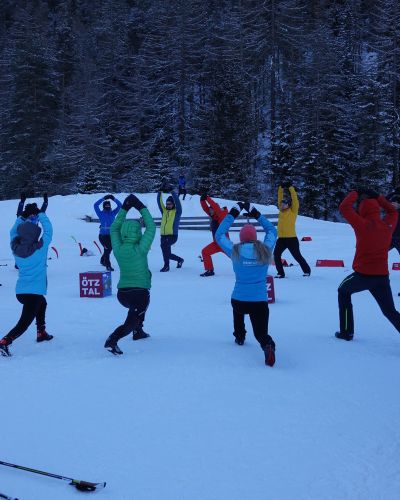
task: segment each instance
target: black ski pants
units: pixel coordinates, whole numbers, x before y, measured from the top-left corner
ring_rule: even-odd
[[[10,344],[24,333],[28,329],[32,322],[36,319],[36,324],[38,328],[45,326],[45,316],[47,305],[46,299],[43,295],[29,294],[17,294],[16,297],[19,302],[23,305],[21,316],[18,322],[12,330],[4,337],[7,341]]]
[[[178,235],[169,235],[163,236],[162,234],[161,239],[161,247],[163,256],[164,264],[165,266],[169,266],[169,261],[172,260],[176,261],[180,261],[181,257],[178,256],[172,253],[171,248],[177,241],[178,239]]]
[[[142,326],[145,313],[148,307],[150,300],[150,292],[148,289],[140,288],[123,288],[118,290],[117,297],[121,305],[128,309],[128,314],[124,324],[117,327],[110,337],[110,339],[116,343],[122,338],[133,332]]]
[[[338,289],[339,316],[340,324],[340,332],[354,335],[354,324],[353,309],[351,299],[352,294],[367,290],[370,292],[378,304],[385,317],[391,322],[398,332],[400,332],[400,314],[395,308],[390,283],[389,276],[382,276],[366,275],[354,272],[343,280]]]
[[[234,331],[233,335],[239,340],[245,340],[246,333],[244,317],[248,314],[253,328],[253,332],[262,349],[274,342],[268,333],[269,311],[268,303],[265,301],[258,301],[254,302],[240,301],[232,298],[231,301],[233,311]]]
[[[111,237],[108,235],[99,234],[99,240],[104,249],[104,251],[100,261],[101,264],[107,267],[111,267],[110,256],[112,249]]]
[[[287,249],[298,263],[305,274],[310,274],[311,272],[310,267],[302,255],[300,251],[299,245],[299,241],[297,237],[284,237],[282,238],[278,238],[274,249],[274,259],[277,272],[280,276],[285,276],[283,266],[281,260],[282,253]]]

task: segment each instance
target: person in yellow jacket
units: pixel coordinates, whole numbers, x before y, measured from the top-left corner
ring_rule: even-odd
[[[285,182],[278,186],[278,206],[279,210],[278,225],[278,237],[274,251],[274,257],[277,273],[277,278],[284,278],[285,275],[281,259],[282,253],[288,248],[293,257],[299,264],[303,272],[303,276],[310,276],[311,270],[309,265],[301,254],[295,227],[297,217],[299,210],[299,203],[296,191],[290,182]],[[284,188],[288,189],[290,196],[290,200],[284,196]]]
[[[179,197],[174,191],[171,192],[171,196],[168,196],[164,205],[162,197],[162,189],[157,195],[157,201],[162,217],[160,228],[161,242],[161,247],[163,256],[164,264],[160,271],[163,272],[170,272],[170,260],[173,260],[177,262],[177,268],[181,268],[184,261],[183,258],[172,253],[171,248],[177,241],[178,239],[179,224],[182,213],[182,206],[180,202]]]

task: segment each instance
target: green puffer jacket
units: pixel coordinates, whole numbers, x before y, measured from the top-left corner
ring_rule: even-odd
[[[127,211],[123,209],[120,210],[110,229],[110,233],[114,254],[120,268],[120,279],[117,288],[126,288],[135,287],[149,289],[151,288],[151,273],[148,267],[148,263],[147,256],[156,233],[156,225],[148,209],[144,208],[139,211],[145,223],[145,231],[142,236],[140,221],[132,220],[126,220]]]

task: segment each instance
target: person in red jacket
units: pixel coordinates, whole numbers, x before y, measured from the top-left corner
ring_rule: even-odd
[[[213,242],[202,249],[201,253],[205,270],[206,271],[199,276],[207,277],[215,275],[212,258],[212,255],[223,251],[219,245],[215,242],[215,234],[220,224],[228,213],[228,211],[226,207],[221,208],[213,199],[206,194],[200,196],[200,202],[202,207],[205,212],[211,219],[210,229],[213,236]]]
[[[340,212],[354,229],[356,238],[356,251],[353,263],[353,273],[345,278],[339,286],[338,291],[340,331],[334,334],[337,338],[349,341],[353,339],[354,333],[354,322],[351,295],[366,290],[370,291],[383,313],[400,333],[400,314],[395,308],[389,279],[388,260],[388,254],[393,232],[396,226],[398,215],[396,210],[390,202],[383,196],[371,189],[361,189],[349,193],[339,206]],[[381,216],[381,208],[385,213],[384,219]],[[357,210],[352,206],[357,203]]]

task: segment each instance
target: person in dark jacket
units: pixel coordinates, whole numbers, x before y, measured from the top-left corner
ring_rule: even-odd
[[[159,272],[169,272],[170,268],[170,260],[173,260],[177,262],[177,268],[181,268],[185,259],[172,253],[171,248],[178,240],[178,235],[180,218],[182,214],[182,206],[176,193],[172,191],[170,196],[168,196],[164,205],[162,197],[162,189],[157,195],[157,201],[162,217],[160,228],[162,254],[163,254],[164,265]]]
[[[186,179],[184,174],[180,174],[178,178],[178,198],[182,193],[183,197],[183,199],[184,201],[187,193],[186,188]]]
[[[268,333],[269,311],[267,297],[267,280],[268,266],[272,257],[273,248],[276,240],[277,232],[273,224],[254,207],[250,207],[249,203],[238,202],[231,210],[218,227],[215,237],[217,242],[225,253],[231,258],[236,278],[235,286],[232,294],[231,301],[233,312],[235,342],[239,345],[244,345],[246,332],[244,319],[245,315],[249,314],[255,336],[264,352],[266,365],[271,366],[275,365],[275,344],[272,338]],[[232,225],[242,209],[246,210],[250,216],[256,218],[265,231],[265,237],[263,243],[257,240],[256,228],[250,224],[243,226],[240,232],[240,243],[234,244],[226,235]]]
[[[111,227],[111,238],[115,257],[120,268],[120,279],[118,285],[118,300],[129,312],[124,323],[116,328],[106,341],[104,347],[113,354],[119,355],[123,354],[117,343],[121,339],[133,332],[133,339],[136,340],[150,336],[142,331],[144,316],[150,301],[151,275],[148,265],[147,257],[156,232],[156,225],[147,207],[134,195],[130,194],[124,201],[123,205]],[[127,213],[132,207],[139,211],[145,225],[145,231],[142,235],[141,224],[136,220],[126,220]]]
[[[220,224],[229,212],[226,207],[221,208],[219,204],[214,201],[211,197],[204,193],[200,198],[201,205],[204,211],[211,219],[210,229],[213,237],[213,241],[202,249],[201,253],[205,271],[199,276],[206,277],[214,276],[214,268],[212,258],[211,256],[215,254],[223,251],[215,240],[215,234]]]
[[[400,314],[395,308],[389,279],[388,260],[388,251],[392,239],[392,235],[397,223],[398,217],[397,211],[389,201],[383,196],[371,189],[360,189],[349,193],[339,206],[340,212],[353,228],[356,236],[356,250],[353,262],[353,273],[345,278],[339,286],[338,293],[340,332],[334,333],[337,338],[349,341],[353,339],[354,333],[354,325],[353,310],[351,298],[352,294],[367,290],[371,293],[383,313],[400,333]],[[381,208],[385,213],[384,219],[381,216]],[[353,207],[358,202],[358,210]]]
[[[112,251],[112,245],[110,235],[110,228],[116,216],[122,205],[120,201],[110,194],[99,199],[94,205],[94,209],[100,221],[100,225],[99,240],[103,247],[104,251],[100,261],[101,265],[105,266],[108,271],[113,271],[110,260],[110,256]],[[114,201],[117,206],[115,209],[111,210],[111,200]],[[101,210],[100,208],[101,203],[103,208]]]
[[[44,212],[40,212],[35,204],[29,204],[24,208],[26,221],[22,217],[18,217],[10,232],[11,247],[19,271],[19,275],[16,286],[16,298],[23,306],[21,317],[16,325],[0,341],[0,355],[11,356],[8,346],[24,333],[35,319],[37,328],[37,342],[48,341],[54,337],[46,332],[46,325],[45,316],[47,305],[45,297],[47,290],[47,255],[52,236],[52,224]],[[38,224],[29,221],[30,217],[37,217],[39,223],[43,229],[43,235],[40,239],[41,230]]]
[[[394,231],[393,234],[391,244],[389,250],[395,248],[400,255],[400,215]],[[392,204],[395,209],[396,209],[398,214],[400,214],[400,186],[398,186],[395,191],[389,194],[387,198]]]

